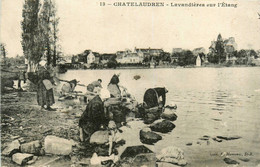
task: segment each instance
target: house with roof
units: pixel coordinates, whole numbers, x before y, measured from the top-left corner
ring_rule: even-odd
[[[117,54],[117,58],[116,59],[118,63],[125,64],[133,64],[142,63],[143,61],[143,56],[139,56],[141,55],[136,52],[131,52],[130,50],[126,50],[126,51],[120,54]]]
[[[181,48],[173,48],[172,51],[172,53],[179,53],[183,51],[183,49]]]
[[[160,54],[164,52],[163,49],[157,49],[148,47],[150,48],[136,48],[135,46],[134,52],[138,54],[139,56],[145,58],[143,57],[152,56],[156,57],[161,55]]]
[[[88,65],[94,63],[98,64],[100,60],[100,56],[99,53],[90,51],[90,52],[87,57],[87,63]]]

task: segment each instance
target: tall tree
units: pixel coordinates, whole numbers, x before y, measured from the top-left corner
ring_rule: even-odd
[[[225,51],[224,44],[221,34],[219,34],[216,42],[215,50],[218,57],[218,62],[219,64],[225,60]]]
[[[34,72],[37,70],[39,62],[41,61],[41,58],[44,52],[43,42],[43,37],[42,28],[38,22],[40,5],[39,0],[25,0],[23,7],[22,15],[23,19],[21,23],[22,33],[22,40],[21,42],[23,50],[25,57],[28,61],[28,72]]]
[[[47,65],[53,64],[51,65],[56,66],[57,56],[57,43],[58,37],[57,35],[58,31],[58,27],[59,19],[56,15],[57,11],[55,3],[51,0],[45,0],[43,3],[43,5],[40,12],[40,20],[42,27],[44,35],[45,47],[45,53],[47,60]]]

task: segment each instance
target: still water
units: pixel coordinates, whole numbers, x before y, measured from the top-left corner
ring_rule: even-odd
[[[102,97],[107,97],[108,93],[106,89],[107,85],[113,74],[120,74],[120,84],[128,89],[128,92],[132,94],[140,104],[142,101],[143,95],[146,89],[154,87],[166,87],[168,90],[166,104],[177,104],[178,108],[176,111],[178,118],[174,123],[176,127],[171,133],[163,136],[163,139],[150,148],[157,152],[167,146],[177,146],[184,150],[187,161],[192,162],[193,166],[201,166],[201,162],[212,161],[222,157],[213,155],[225,152],[238,152],[243,154],[246,152],[254,152],[250,162],[251,165],[260,163],[260,82],[260,67],[253,67],[251,68],[188,68],[166,69],[145,69],[111,70],[72,70],[60,75],[60,78],[69,80],[76,79],[82,84],[86,85],[99,78],[103,80],[102,84],[103,88],[102,93]],[[238,135],[242,137],[241,139],[232,141],[224,141],[220,143],[212,141],[208,144],[198,139],[205,135],[212,137],[220,135]],[[77,89],[84,92],[86,88],[78,86]],[[133,79],[135,75],[139,75],[141,78],[137,80]],[[192,146],[187,146],[186,143],[192,143]]]

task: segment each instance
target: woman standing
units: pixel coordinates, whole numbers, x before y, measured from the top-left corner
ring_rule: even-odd
[[[40,68],[38,72],[37,92],[37,99],[38,105],[40,105],[43,109],[46,104],[46,109],[50,111],[55,111],[50,106],[54,104],[55,103],[54,99],[53,90],[53,86],[54,82],[53,78],[52,78],[50,73],[47,69],[43,68]]]

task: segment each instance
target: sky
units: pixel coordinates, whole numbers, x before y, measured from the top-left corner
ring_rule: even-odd
[[[99,6],[100,0],[54,0],[57,6],[58,14],[60,18],[59,29],[59,42],[64,54],[76,54],[81,53],[87,49],[102,53],[114,53],[120,50],[139,48],[160,48],[171,53],[172,48],[181,48],[194,50],[194,48],[203,47],[207,50],[212,40],[215,40],[220,32],[223,38],[234,37],[238,45],[238,49],[260,49],[260,20],[257,13],[260,13],[260,0],[254,0],[246,1],[238,0],[234,1],[230,0],[226,1],[210,1],[188,0],[184,1],[170,0],[160,0],[160,2],[171,3],[189,2],[204,3],[220,3],[225,2],[238,4],[237,8],[228,7],[222,8],[217,7],[213,8],[199,7],[195,8],[159,7],[116,7],[112,5]],[[8,52],[8,57],[12,57],[23,54],[21,43],[21,32],[22,10],[24,0],[1,0],[0,31],[0,41],[6,44],[6,48]],[[104,2],[110,3],[117,2],[123,2],[127,0],[104,0]],[[152,0],[128,0],[131,2],[152,2]]]

